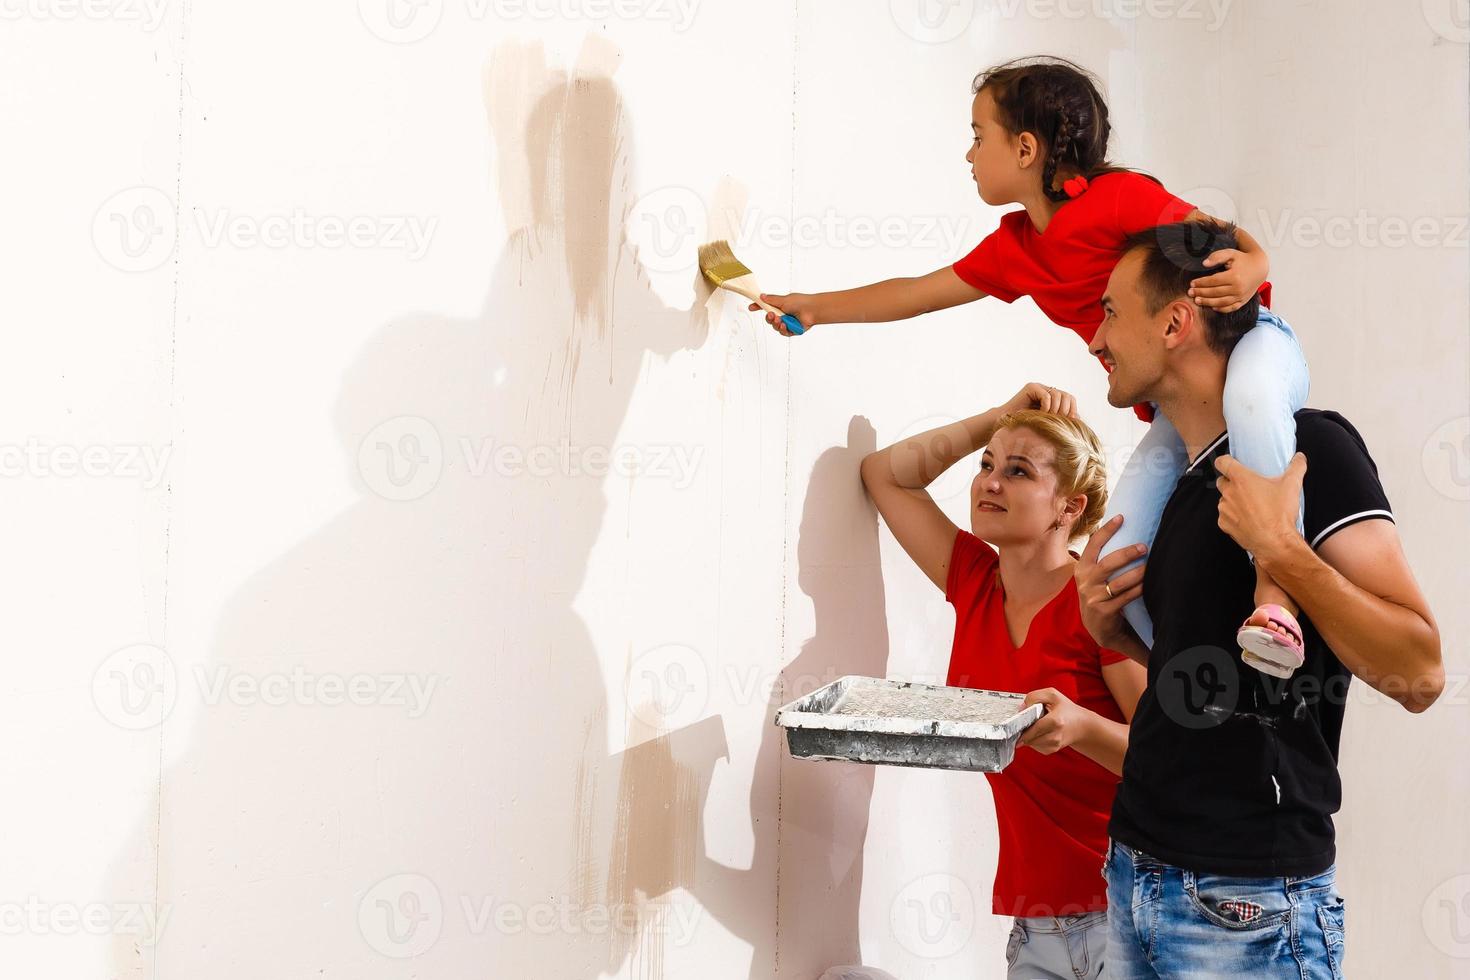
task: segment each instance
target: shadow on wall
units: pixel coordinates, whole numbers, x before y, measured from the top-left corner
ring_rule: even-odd
[[[816,630],[784,673],[784,700],[795,699],[842,675],[886,676],[889,651],[877,512],[867,497],[858,472],[863,457],[876,450],[876,431],[866,418],[856,417],[849,423],[846,446],[828,449],[819,456],[808,483],[798,540],[799,587],[812,601]],[[793,759],[782,749],[776,754],[781,766],[781,804],[779,930],[777,942],[782,976],[808,980],[834,965],[862,963],[859,941],[859,908],[863,875],[863,858],[876,768],[868,765]]]
[[[683,886],[753,948],[752,978],[775,972],[770,888],[747,887],[766,866],[699,879],[701,814],[715,764],[726,752],[723,723],[715,717],[673,732],[629,731],[626,751],[610,755],[607,731],[625,712],[610,708],[602,668],[624,654],[599,648],[573,607],[607,508],[601,480],[564,473],[543,477],[498,475],[492,456],[501,446],[614,446],[644,359],[702,347],[710,335],[697,274],[693,309],[665,308],[626,250],[623,228],[630,206],[626,115],[613,77],[619,53],[591,37],[572,72],[548,67],[539,44],[497,47],[485,72],[487,115],[498,148],[498,189],[511,232],[476,318],[413,314],[391,321],[365,347],[345,378],[335,417],[360,500],[247,580],[227,604],[207,657],[181,657],[180,698],[194,713],[187,731],[175,724],[137,736],[170,744],[157,798],[116,860],[113,892],[156,866],[158,901],[171,915],[156,947],[115,939],[110,977],[399,977],[403,976],[662,977],[664,944],[676,940],[663,897]],[[882,608],[874,518],[849,496],[860,494],[856,463],[872,429],[857,429],[858,447],[828,451],[814,473],[802,525],[802,586],[819,606],[818,632],[791,669],[802,676],[871,648],[879,673]],[[799,875],[781,905],[817,903],[844,946],[855,942],[862,822],[840,816],[865,811],[873,773],[800,765],[788,778],[792,861],[824,863],[809,889]],[[373,704],[202,702],[205,681],[292,673],[369,690]],[[757,855],[775,854],[775,826],[756,827]],[[838,852],[816,854],[826,836],[842,840]],[[781,753],[764,750],[770,780]],[[181,558],[173,574],[195,574]]]
[[[755,831],[756,853],[750,870],[732,868],[703,857],[698,864],[696,896],[722,925],[760,951],[770,943],[773,925],[778,968],[758,955],[752,962],[749,980],[816,980],[828,967],[859,962],[859,917],[864,849],[875,770],[869,765],[792,759],[786,751],[784,731],[770,722],[777,708],[846,674],[885,675],[888,655],[884,591],[880,572],[877,513],[865,495],[859,475],[861,459],[876,448],[876,432],[866,418],[854,417],[849,426],[846,446],[827,449],[819,456],[808,479],[798,537],[798,585],[814,604],[815,630],[773,687],[752,785],[750,816]],[[762,789],[780,781],[779,840],[759,827]],[[769,868],[779,868],[774,911],[769,901],[750,902],[751,891],[768,898]]]

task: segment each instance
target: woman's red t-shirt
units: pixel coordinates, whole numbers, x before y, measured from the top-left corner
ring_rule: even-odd
[[[1148,177],[1132,172],[1111,172],[1092,179],[1084,192],[1058,209],[1044,233],[1038,231],[1023,208],[1003,215],[998,229],[952,266],[956,274],[968,284],[1007,303],[1028,295],[1054,323],[1074,331],[1089,345],[1102,321],[1101,300],[1112,270],[1122,255],[1124,242],[1128,235],[1185,218],[1194,208]],[[1144,421],[1152,421],[1152,406],[1140,405],[1134,410]]]
[[[993,895],[993,912],[1013,916],[1072,915],[1106,908],[1106,884],[1101,875],[1110,813],[1119,777],[1069,747],[1049,756],[1019,745],[1013,760],[1001,773],[988,774],[999,825],[999,857]],[[955,607],[956,625],[947,681],[948,685],[1023,693],[1052,686],[1076,703],[1120,724],[1126,720],[1103,680],[1101,667],[1127,659],[1123,654],[1098,646],[1081,621],[1075,584],[1072,580],[1035,616],[1020,648],[1012,646],[1004,614],[1004,592],[997,575],[998,556],[992,547],[966,530],[956,534],[948,571],[946,598]]]

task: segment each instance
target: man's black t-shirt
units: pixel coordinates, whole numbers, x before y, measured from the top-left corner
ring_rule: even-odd
[[[1147,686],[1137,706],[1109,830],[1114,839],[1172,865],[1200,872],[1246,876],[1298,876],[1322,873],[1336,860],[1333,816],[1341,803],[1341,785],[1335,765],[1350,675],[1305,616],[1301,616],[1306,663],[1285,681],[1243,664],[1234,634],[1254,609],[1255,570],[1247,553],[1219,528],[1215,459],[1229,451],[1224,433],[1191,464],[1168,501],[1147,560],[1143,597],[1155,628]],[[1307,458],[1303,519],[1306,539],[1315,550],[1332,534],[1362,520],[1393,519],[1376,468],[1358,431],[1336,412],[1304,409],[1296,414],[1298,448]]]

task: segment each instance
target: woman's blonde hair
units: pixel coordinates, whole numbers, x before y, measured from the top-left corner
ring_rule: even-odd
[[[1089,536],[1100,523],[1105,512],[1108,496],[1105,465],[1099,439],[1093,429],[1080,419],[1038,410],[1029,409],[1008,413],[998,420],[995,431],[1013,428],[1026,428],[1046,440],[1055,450],[1054,468],[1057,478],[1059,495],[1068,498],[1081,494],[1087,497],[1083,511],[1073,524],[1071,538]]]

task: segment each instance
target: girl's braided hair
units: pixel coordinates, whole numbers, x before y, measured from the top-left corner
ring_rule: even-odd
[[[1046,152],[1042,174],[1042,190],[1050,200],[1064,201],[1070,198],[1056,178],[1060,167],[1090,179],[1101,174],[1128,170],[1108,163],[1106,154],[1110,133],[1108,109],[1093,75],[1069,60],[1050,56],[1038,56],[1013,60],[982,71],[973,81],[972,94],[989,91],[995,102],[1000,122],[1015,136],[1023,132],[1033,133]]]

